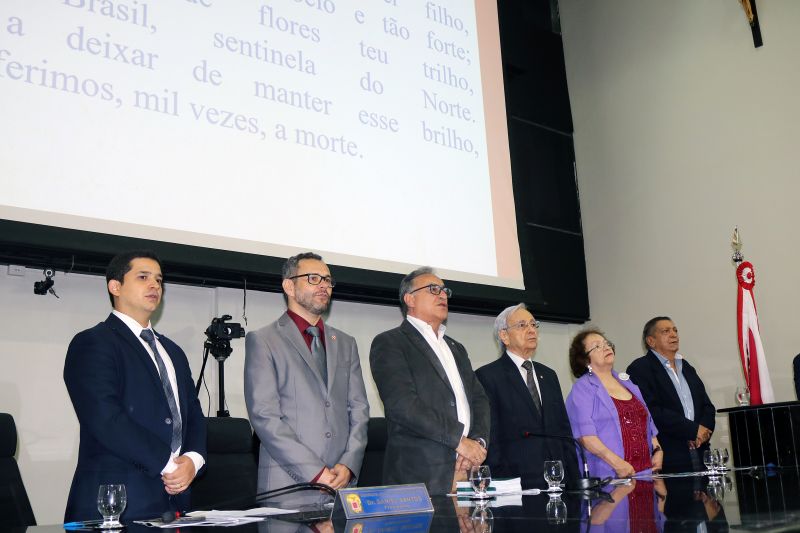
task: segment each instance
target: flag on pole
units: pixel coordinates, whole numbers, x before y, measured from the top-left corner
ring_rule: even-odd
[[[766,403],[773,403],[775,399],[759,329],[757,312],[753,290],[755,283],[754,267],[749,261],[741,261],[736,270],[736,276],[738,284],[737,309],[737,323],[739,351],[746,383],[750,391],[751,405],[760,405]]]

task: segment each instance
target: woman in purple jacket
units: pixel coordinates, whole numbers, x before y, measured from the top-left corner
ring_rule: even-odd
[[[586,329],[577,334],[571,344],[569,355],[571,369],[577,380],[565,402],[573,433],[587,451],[587,460],[591,476],[625,478],[640,472],[660,471],[663,454],[656,437],[657,431],[638,387],[631,382],[627,374],[614,371],[614,345],[597,329]]]

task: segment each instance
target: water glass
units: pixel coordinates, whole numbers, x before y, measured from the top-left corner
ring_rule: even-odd
[[[738,406],[750,406],[750,392],[748,386],[743,387],[737,387],[735,395],[736,402]]]
[[[119,520],[120,516],[125,509],[127,502],[127,496],[125,484],[104,484],[99,487],[97,499],[97,507],[100,513],[103,517],[103,522],[99,527],[103,529],[118,529],[124,527]]]
[[[565,524],[567,520],[567,506],[561,499],[559,494],[551,494],[548,502],[546,505],[546,517],[549,524],[559,525],[560,524]]]
[[[718,468],[720,464],[720,455],[718,450],[714,449],[706,449],[703,454],[703,462],[708,470],[707,474],[712,477],[718,476]]]
[[[489,500],[483,500],[477,502],[474,510],[471,515],[471,521],[474,533],[491,533],[493,528],[493,514],[489,506]]]
[[[489,466],[486,465],[472,466],[469,473],[469,480],[475,494],[475,498],[488,498],[488,491],[491,481],[491,474]]]
[[[732,492],[734,488],[733,485],[733,481],[729,476],[725,475],[724,477],[723,475],[722,483],[727,493],[728,492]]]
[[[709,474],[713,474],[713,465],[714,467],[713,453],[711,449],[708,449],[703,452],[703,462],[706,467]]]
[[[544,478],[548,485],[548,492],[561,491],[560,485],[564,477],[564,470],[562,462],[558,460],[553,461],[544,461]]]
[[[725,489],[724,484],[720,483],[719,478],[711,478],[707,487],[706,488],[706,494],[712,499],[718,502],[723,502],[725,497]]]
[[[729,461],[730,457],[729,452],[727,448],[722,448],[719,450],[720,454],[721,464],[722,464],[721,471],[727,471],[731,469],[727,465]]]
[[[722,470],[723,464],[722,465],[721,451],[718,449],[713,449],[712,452],[713,470],[719,474]]]

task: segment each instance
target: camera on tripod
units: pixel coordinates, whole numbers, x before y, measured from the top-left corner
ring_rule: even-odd
[[[245,337],[245,331],[239,323],[227,323],[233,317],[229,315],[222,315],[221,317],[213,318],[211,323],[205,332],[207,338],[204,344],[204,351],[202,367],[196,385],[196,394],[199,394],[201,384],[204,378],[204,373],[209,353],[218,361],[219,395],[219,409],[217,413],[217,417],[228,417],[229,413],[225,408],[224,369],[224,362],[232,353],[230,340]]]
[[[245,330],[242,328],[240,323],[227,323],[226,321],[233,319],[231,315],[223,315],[218,318],[213,318],[211,323],[204,333],[210,340],[217,341],[228,341],[232,339],[245,337]]]

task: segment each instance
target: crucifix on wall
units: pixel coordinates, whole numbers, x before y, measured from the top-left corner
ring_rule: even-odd
[[[756,0],[739,0],[746,14],[752,33],[754,45],[756,48],[761,47],[763,43],[756,5]]]

